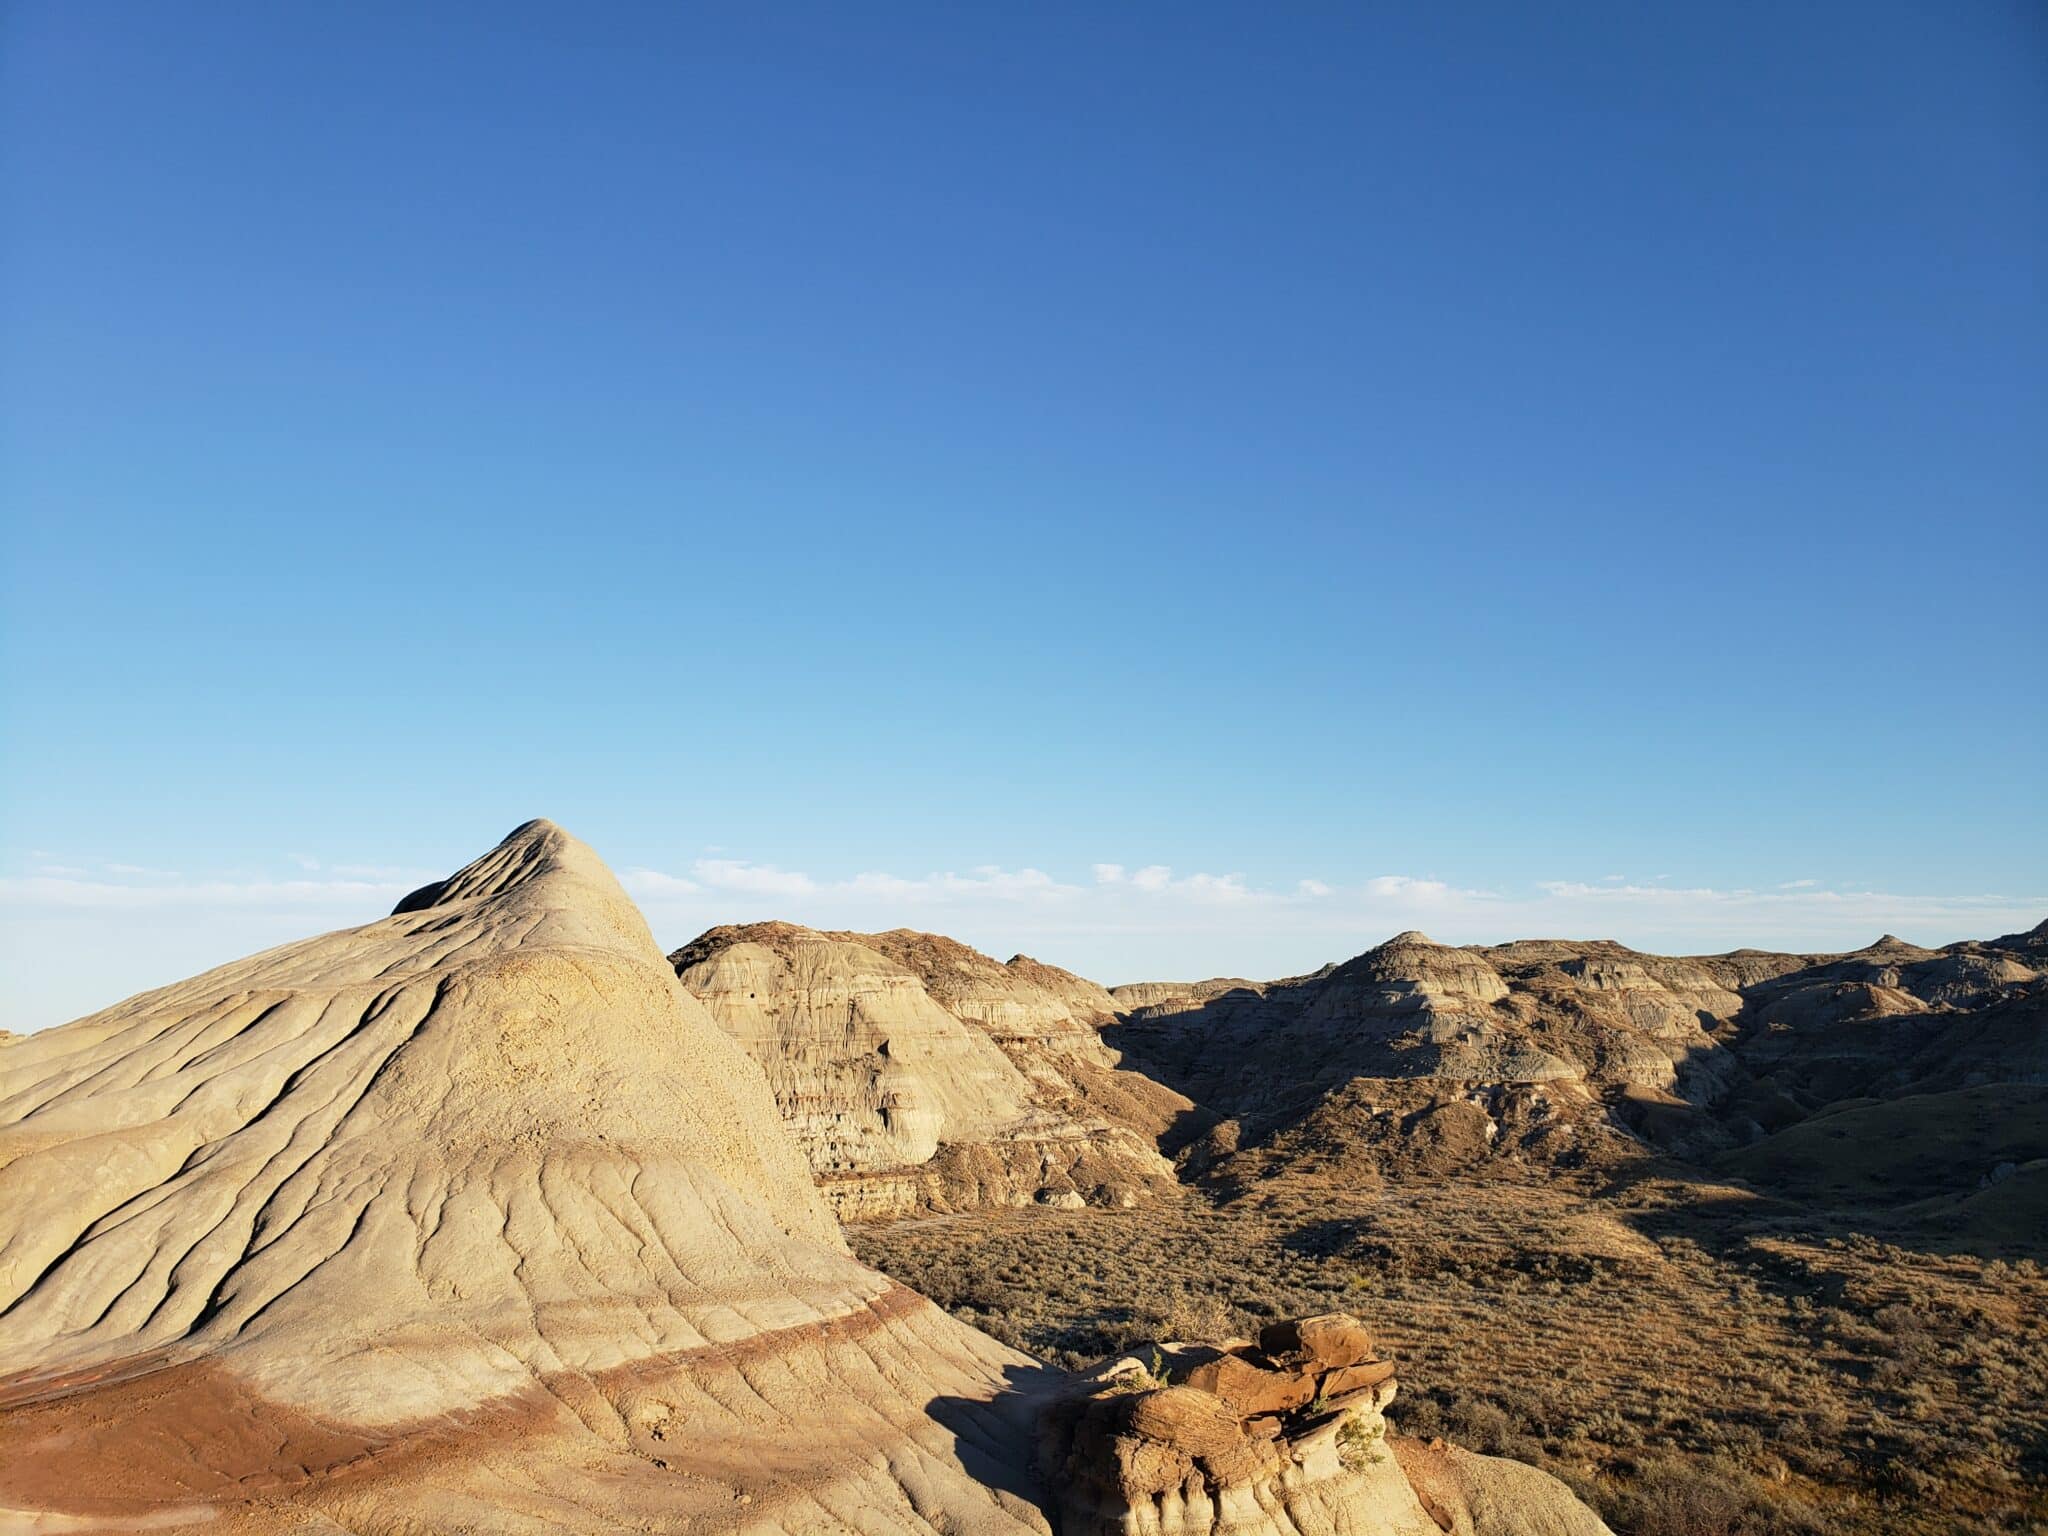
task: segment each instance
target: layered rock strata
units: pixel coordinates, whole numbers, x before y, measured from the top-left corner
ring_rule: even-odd
[[[863,1220],[994,1205],[1129,1206],[1173,1179],[1155,1137],[1187,1102],[1148,1079],[1122,1070],[1099,1034],[1113,1007],[1106,991],[1021,955],[1005,966],[953,940],[904,930],[865,935],[766,923],[713,929],[669,957],[682,984],[758,1062],[769,1079],[783,1118],[841,1219]]]
[[[1536,940],[1453,949],[1408,932],[1339,966],[1273,982],[1144,983],[1112,989],[1122,1022],[1105,1032],[1129,1060],[1195,1101],[1173,1145],[1185,1172],[1243,1190],[1283,1173],[1312,1175],[1355,1187],[1404,1176],[1547,1176],[1559,1169],[1621,1165],[1661,1151],[1700,1161],[1726,1160],[1831,1108],[1879,1097],[1931,1125],[1954,1110],[1955,1095],[2010,1097],[2010,1118],[2025,1119],[2026,1091],[2048,1082],[2048,923],[2026,933],[1929,949],[1886,936],[1859,952],[1821,957],[1743,949],[1718,956],[1663,957],[1608,942]],[[1952,1194],[1973,1191],[1980,1172],[1965,1160],[1936,1180]],[[2013,1160],[2024,1174],[2036,1141],[2023,1136]],[[1811,1148],[1793,1147],[1791,1162],[1812,1164]]]
[[[1268,983],[1143,984],[1111,993],[1127,1011],[1111,1036],[1131,1061],[1185,1093],[1217,1122],[1188,1151],[1196,1169],[1244,1184],[1265,1176],[1277,1163],[1318,1162],[1343,1179],[1599,1163],[1633,1154],[1636,1134],[1610,1111],[1627,1095],[1677,1102],[1720,1091],[1739,1071],[1716,1031],[1741,1009],[1744,979],[1793,968],[1797,956],[1668,960],[1605,944],[1524,943],[1491,948],[1453,948],[1412,931],[1316,974]]]

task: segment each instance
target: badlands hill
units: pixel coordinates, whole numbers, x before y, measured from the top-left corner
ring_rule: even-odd
[[[1147,983],[1113,989],[1123,1023],[1106,1033],[1127,1061],[1193,1100],[1174,1147],[1187,1170],[1239,1188],[1287,1169],[1367,1181],[1413,1174],[1536,1177],[1629,1164],[1653,1148],[1813,1196],[1899,1205],[1922,1199],[1975,1200],[1983,1180],[2021,1182],[1977,1210],[2034,1208],[2048,1150],[2048,924],[2027,934],[1926,950],[1889,936],[1854,954],[1813,956],[1747,950],[1701,958],[1652,956],[1611,942],[1528,941],[1453,949],[1412,931],[1317,974],[1271,982]],[[1985,1223],[1956,1210],[1956,1231],[1983,1236]],[[1929,1206],[1915,1215],[1939,1227],[1945,1214]]]
[[[538,821],[383,921],[268,952],[0,1048],[0,1505],[30,1529],[130,1529],[231,1519],[226,1528],[344,1530],[810,1529],[874,1518],[901,1528],[1037,1529],[1034,1511],[963,1467],[956,1433],[928,1411],[940,1398],[960,1405],[960,1427],[997,1444],[1022,1431],[991,1406],[1029,1365],[853,1261],[780,1126],[761,1074],[675,983],[637,911],[586,847]]]
[[[767,923],[713,929],[669,957],[683,984],[765,1069],[780,1110],[836,1212],[851,1221],[1021,1205],[1130,1207],[1165,1190],[1176,1175],[1241,1193],[1283,1174],[1360,1187],[1415,1177],[1609,1177],[1660,1152],[1802,1198],[1851,1199],[1902,1210],[1922,1228],[1972,1240],[2009,1237],[2047,1196],[2040,1159],[2048,1152],[2048,989],[2043,931],[1929,951],[1887,937],[1852,955],[1818,956],[1752,950],[1681,958],[1642,953],[1610,941],[1525,940],[1494,946],[1449,947],[1412,931],[1314,974],[1261,983],[1233,978],[1104,988],[1021,955],[1006,965],[947,938],[904,930],[862,935]],[[1905,1106],[1898,1112],[1819,1122],[1875,1100]],[[2019,1183],[1980,1200],[1982,1179]],[[1968,1129],[1987,1113],[1997,1135]]]
[[[273,950],[0,1049],[0,1529],[40,1531],[613,1532],[617,1531],[1047,1532],[1052,1509],[1034,1464],[1043,1425],[1072,1423],[1078,1386],[969,1328],[852,1259],[754,1063],[677,982],[636,911],[588,848],[537,821],[378,922]],[[1335,1379],[1346,1365],[1290,1336],[1265,1352],[1235,1344],[1231,1370],[1308,1373],[1315,1402],[1252,1422],[1217,1392],[1126,1381],[1093,1413],[1124,1439],[1061,1442],[1061,1468],[1090,1474],[1089,1518],[1119,1529],[1331,1533],[1605,1529],[1557,1484],[1526,1468],[1438,1448],[1381,1449],[1384,1372]],[[967,1110],[1029,1103],[1020,1068],[969,1044]]]
[[[1682,961],[1637,954],[1617,945],[1522,942],[1491,949],[1448,947],[1412,931],[1314,975],[1267,983],[1147,984],[1114,992],[1129,1008],[1114,1038],[1133,1063],[1186,1093],[1205,1113],[1187,1129],[1207,1129],[1189,1154],[1196,1167],[1233,1179],[1267,1175],[1275,1162],[1323,1161],[1353,1177],[1603,1164],[1627,1155],[1635,1139],[1609,1110],[1634,1099],[1682,1104],[1727,1084],[1734,1066],[1712,1031],[1742,1011],[1741,987],[1797,967],[1798,956],[1746,955]]]
[[[845,1219],[872,1219],[990,1205],[1130,1206],[1173,1179],[1173,1169],[1157,1150],[1158,1137],[1188,1102],[1149,1078],[1120,1070],[1100,1031],[1115,1018],[1115,1003],[1101,987],[1021,955],[1004,964],[948,938],[905,930],[876,934],[821,932],[785,923],[713,928],[669,957],[682,984],[763,1067],[783,1116],[834,1209]]]

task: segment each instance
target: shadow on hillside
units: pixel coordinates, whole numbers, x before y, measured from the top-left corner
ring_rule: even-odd
[[[1232,1069],[1241,1066],[1244,1052],[1278,1052],[1275,1067],[1286,1065],[1286,1031],[1310,996],[1307,986],[1273,983],[1263,992],[1239,986],[1176,1012],[1147,1016],[1141,1012],[1122,1015],[1099,1031],[1102,1041],[1119,1055],[1122,1066],[1149,1077],[1191,1101],[1158,1138],[1161,1152],[1172,1159],[1202,1141],[1214,1128],[1237,1115],[1245,1086]],[[1300,1108],[1305,1110],[1325,1083],[1309,1081],[1325,1074],[1305,1072]],[[1265,1120],[1289,1109],[1284,1094],[1260,1110]]]
[[[946,1395],[936,1396],[926,1404],[927,1415],[953,1435],[955,1454],[968,1474],[985,1485],[1012,1495],[1036,1507],[1051,1521],[1053,1516],[1047,1489],[1041,1486],[1033,1466],[1037,1419],[1042,1407],[1067,1380],[1067,1374],[1050,1366],[1014,1364],[1003,1367],[1003,1385],[988,1399]]]
[[[1347,1217],[1320,1219],[1296,1226],[1278,1237],[1279,1246],[1285,1251],[1318,1260],[1338,1257],[1351,1252],[1372,1234],[1372,1224],[1367,1218]]]
[[[2048,1171],[2025,1159],[2040,1152],[2030,1141],[2018,1151],[1927,1158],[1897,1157],[1879,1169],[1881,1178],[1862,1171],[1860,1188],[1817,1192],[1809,1186],[1826,1172],[1791,1163],[1784,1178],[1772,1178],[1772,1164],[1757,1164],[1754,1151],[1782,1139],[1772,1138],[1697,1162],[1668,1154],[1616,1172],[1601,1193],[1602,1202],[1652,1240],[1683,1238],[1722,1258],[1763,1236],[1818,1241],[1867,1239],[1929,1256],[2048,1259]],[[1925,1100],[1868,1101],[1864,1139],[1905,1143],[1912,1129],[1905,1107]],[[1817,1147],[1841,1146],[1845,1164],[1855,1150],[1846,1132],[1832,1127],[1829,1109],[1791,1127]],[[1987,1124],[2009,1128],[2021,1116],[1994,1099],[1981,1112]],[[2015,1170],[2001,1186],[1971,1175],[2008,1155]],[[2014,1094],[2042,1094],[2042,1090],[2019,1084]],[[1670,1199],[1671,1186],[1687,1191],[1687,1198]],[[1961,1144],[1967,1136],[1959,1131],[1945,1139]]]

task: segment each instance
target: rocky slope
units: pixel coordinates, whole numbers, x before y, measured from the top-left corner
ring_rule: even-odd
[[[1655,1148],[1699,1161],[1730,1157],[1831,1107],[1879,1096],[1937,1117],[1948,1112],[1939,1094],[2048,1083],[2048,939],[2033,933],[1927,951],[1890,937],[1850,955],[1815,957],[1747,950],[1709,957],[1655,957],[1609,942],[1531,941],[1451,949],[1412,932],[1314,975],[1269,982],[1147,983],[1113,989],[1123,1022],[1106,1033],[1131,1064],[1180,1090],[1196,1103],[1174,1146],[1187,1170],[1241,1188],[1288,1170],[1365,1183],[1406,1174],[1517,1176],[1626,1163]],[[1980,1170],[1958,1166],[1945,1172],[1949,1185],[1973,1190]],[[1739,1166],[1775,1167],[1767,1153]],[[1966,1163],[1973,1140],[1953,1143]]]
[[[1510,1171],[1605,1162],[1627,1154],[1635,1139],[1609,1112],[1611,1102],[1627,1094],[1674,1101],[1728,1078],[1734,1067],[1712,1029],[1741,1010],[1744,980],[1791,968],[1797,957],[1755,956],[1697,962],[1640,955],[1616,945],[1528,942],[1491,949],[1451,948],[1412,931],[1314,975],[1267,983],[1146,984],[1113,990],[1127,1011],[1112,1037],[1131,1062],[1188,1094],[1213,1122],[1187,1154],[1197,1170],[1240,1183],[1307,1162],[1354,1181],[1407,1172]]]
[[[1750,988],[1736,1046],[1746,1064],[1809,1108],[1840,1099],[1972,1087],[1992,1082],[2048,1083],[2048,989],[2041,985],[2048,962],[2048,943],[2039,927],[2032,934],[1926,950],[1887,935],[1865,950],[1823,959]]]
[[[713,929],[669,957],[682,984],[763,1067],[781,1112],[834,1209],[847,1220],[997,1204],[1130,1205],[1173,1176],[1155,1147],[1158,1135],[1187,1102],[1148,1078],[1120,1070],[1099,1029],[1114,1016],[1114,1001],[1098,986],[1020,955],[1005,965],[950,939],[903,930],[865,935],[767,923]]]
[[[2048,1252],[2048,923],[2029,932],[1928,950],[1888,935],[1861,951],[1821,960],[1751,987],[1727,1040],[1749,1077],[1708,1109],[1735,1143],[1718,1156],[1716,1167],[1768,1189],[1838,1210],[1880,1212],[1900,1228],[1974,1251]]]

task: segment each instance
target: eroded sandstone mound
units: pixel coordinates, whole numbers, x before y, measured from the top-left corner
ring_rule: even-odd
[[[1129,1205],[1173,1177],[1155,1139],[1187,1102],[1150,1079],[1121,1070],[1099,1034],[1115,1007],[1105,990],[1022,955],[1005,965],[951,939],[902,929],[880,934],[820,932],[784,922],[712,929],[669,957],[683,985],[762,1064],[785,1120],[834,1208],[846,1220],[992,1205]]]
[[[1023,1469],[1034,1367],[853,1260],[787,1136],[759,1070],[674,979],[637,912],[587,848],[538,821],[382,921],[267,952],[0,1048],[0,1524],[30,1530],[599,1531],[763,1530],[1043,1531]],[[997,1053],[990,1076],[1016,1079]]]

